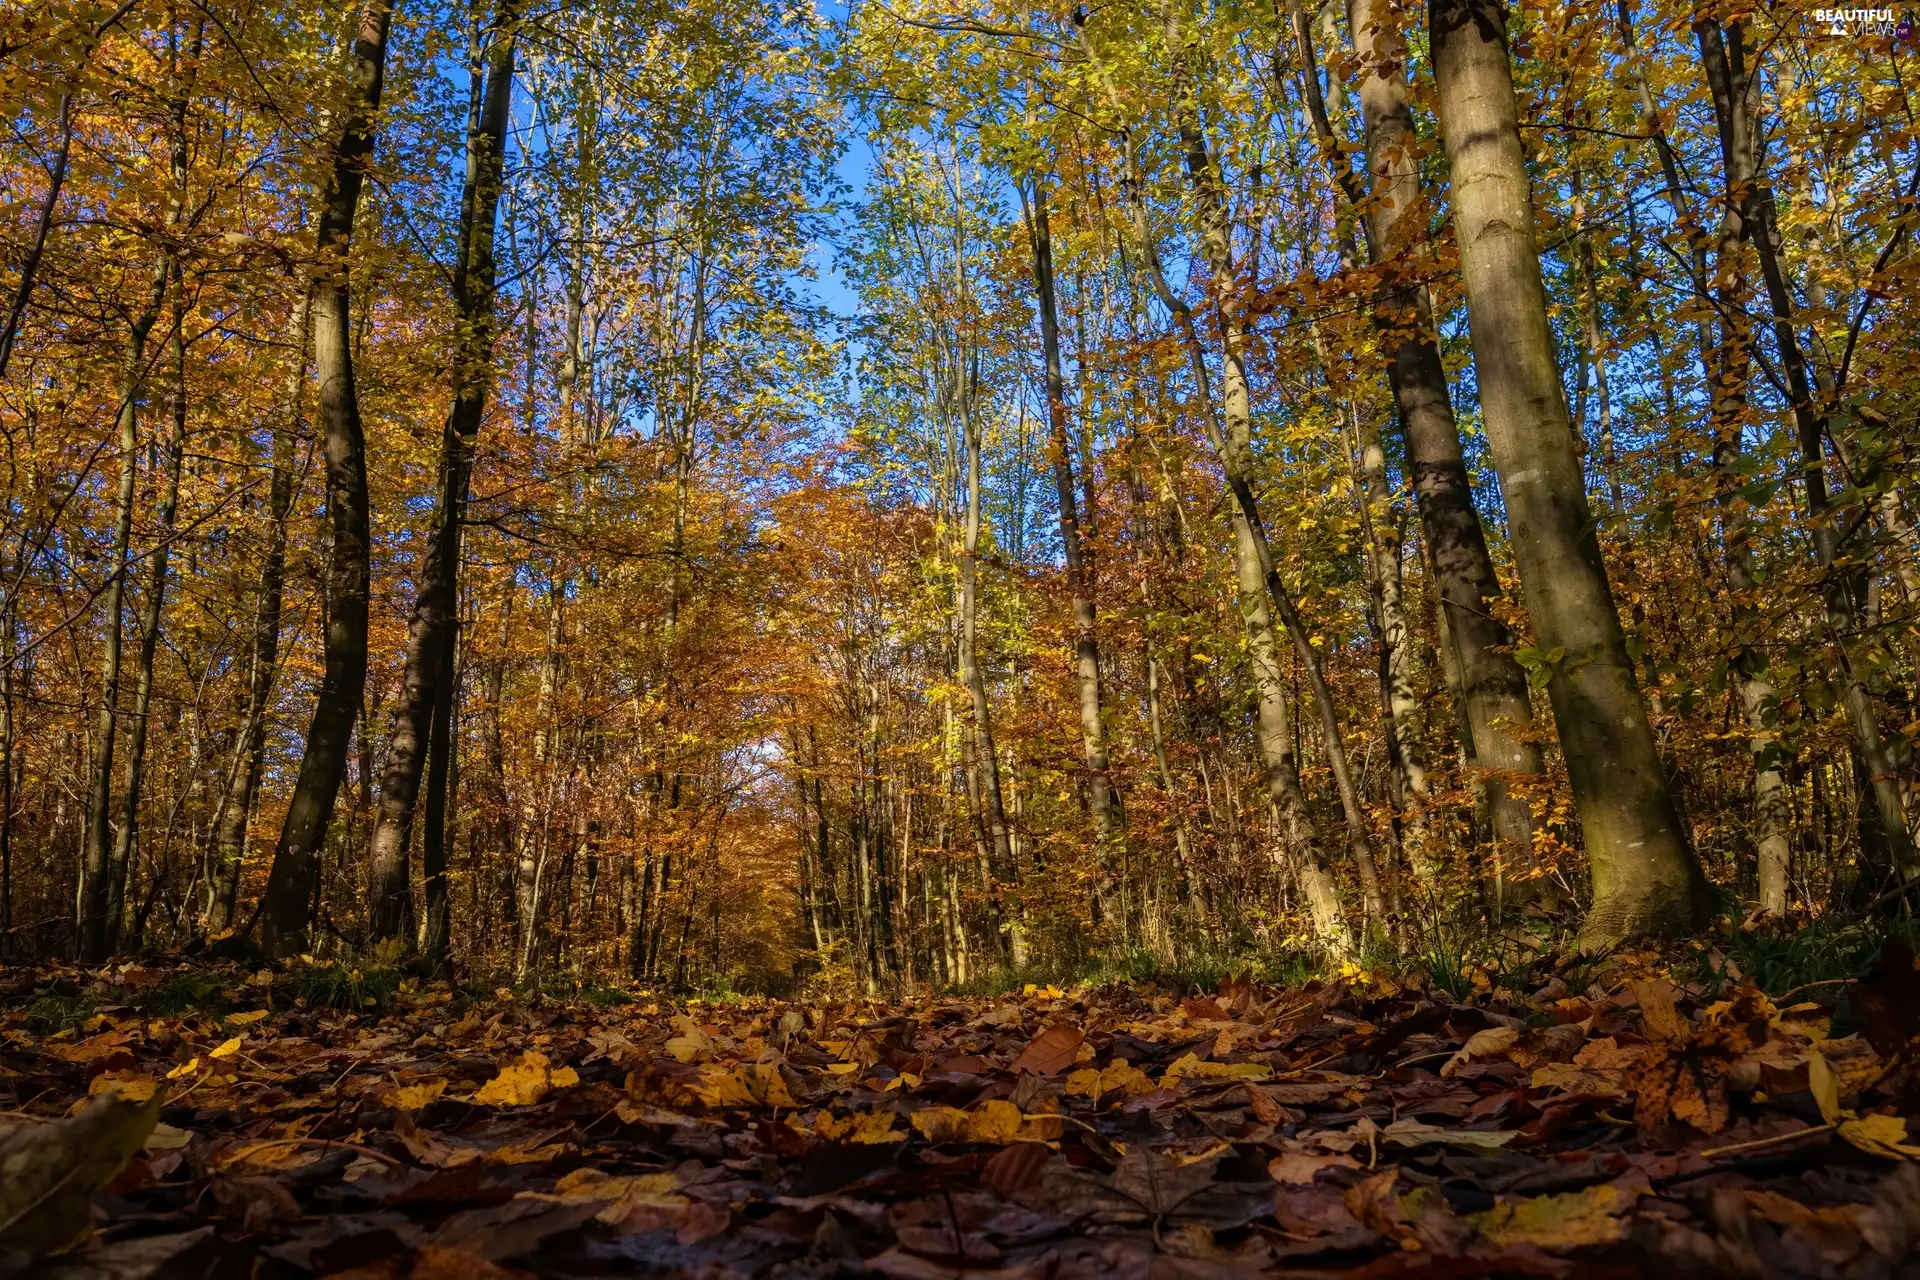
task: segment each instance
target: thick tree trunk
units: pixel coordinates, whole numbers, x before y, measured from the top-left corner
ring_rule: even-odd
[[[1590,942],[1684,928],[1706,908],[1704,879],[1685,839],[1625,647],[1586,497],[1550,330],[1506,39],[1506,15],[1498,0],[1434,0],[1429,14],[1439,114],[1451,170],[1456,229],[1475,365],[1490,448],[1509,514],[1512,539],[1593,875],[1594,899],[1583,933]]]
[[[1097,889],[1105,911],[1112,907],[1103,901],[1111,891],[1119,826],[1111,789],[1099,670],[1093,575],[1084,550],[1068,440],[1067,415],[1055,287],[1048,199],[1041,175],[1031,176],[1032,197],[1027,219],[1040,319],[1053,468],[1056,486],[1059,524],[1075,629],[1076,675],[1090,809],[1095,827],[1099,873]]]
[[[324,443],[332,549],[327,586],[327,624],[322,681],[307,732],[303,758],[275,853],[260,913],[261,943],[271,957],[293,956],[306,950],[320,871],[319,857],[348,761],[354,725],[363,701],[367,661],[370,518],[363,430],[354,377],[349,274],[353,226],[366,171],[372,159],[392,12],[391,0],[369,0],[349,59],[349,99],[318,227],[316,246],[330,278],[316,281],[312,315],[319,423]]]
[[[453,371],[453,405],[442,436],[436,523],[423,554],[417,595],[409,622],[402,697],[394,715],[371,850],[373,937],[413,944],[414,918],[409,852],[414,815],[435,725],[448,703],[459,599],[460,543],[472,453],[491,380],[496,267],[493,250],[515,62],[515,0],[503,0],[495,21],[481,106],[469,138],[460,243],[453,284],[458,352]],[[428,853],[440,871],[440,901],[444,908],[444,846]]]

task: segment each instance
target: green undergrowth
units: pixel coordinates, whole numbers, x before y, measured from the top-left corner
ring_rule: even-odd
[[[1370,936],[1346,960],[1297,948],[1275,953],[1247,950],[1166,958],[1143,951],[1071,962],[996,967],[946,989],[955,995],[991,997],[1021,992],[1029,986],[1066,988],[1130,984],[1181,996],[1216,991],[1225,979],[1246,974],[1261,982],[1290,988],[1356,971],[1377,974],[1461,1004],[1503,993],[1528,994],[1557,979],[1570,993],[1615,986],[1626,970],[1658,962],[1676,981],[1710,990],[1750,983],[1772,997],[1844,1005],[1846,987],[1871,969],[1885,938],[1898,936],[1920,952],[1920,919],[1818,919],[1746,924],[1723,916],[1713,928],[1683,942],[1582,950],[1569,924],[1535,917],[1489,929],[1484,922],[1428,920],[1401,940]]]

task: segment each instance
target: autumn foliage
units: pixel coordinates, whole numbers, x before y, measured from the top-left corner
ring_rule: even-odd
[[[1896,943],[1850,1002],[1775,1002],[1751,986],[1677,984],[1630,959],[1601,968],[1579,960],[1525,992],[1502,987],[1466,1005],[1373,974],[1285,989],[1234,977],[1208,995],[1119,986],[896,1002],[532,1002],[413,984],[353,1010],[313,1003],[299,974],[233,974],[232,999],[155,1017],[193,972],[138,967],[37,975],[113,1007],[55,1030],[56,1006],[15,988],[0,1051],[15,1127],[0,1133],[0,1256],[42,1255],[100,1227],[58,1275],[223,1274],[565,1276],[638,1268],[671,1275],[878,1274],[891,1277],[1201,1274],[1892,1277],[1920,1238],[1913,1025],[1920,975]],[[60,1198],[23,1219],[18,1205],[63,1178]]]
[[[696,3],[248,5],[50,1],[0,16],[0,438],[0,955],[22,962],[186,955],[505,985],[630,981],[638,990],[865,996],[1187,964],[1433,962],[1457,985],[1467,953],[1731,930],[1880,929],[1909,908],[1916,853],[1915,164],[1911,33],[1807,10],[1595,3],[1280,6]],[[1684,1089],[1766,1053],[1758,1012],[1647,1032],[1640,1095],[1671,1091],[1706,1130],[1724,1127],[1726,1097]]]

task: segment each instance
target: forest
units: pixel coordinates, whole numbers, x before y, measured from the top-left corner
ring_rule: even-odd
[[[577,1],[36,0],[0,18],[0,961],[97,965],[117,956],[253,956],[525,984],[561,979],[681,992],[964,989],[1016,977],[1291,956],[1325,973],[1497,944],[1586,946],[1905,921],[1920,883],[1919,360],[1920,44],[1901,14],[1701,0],[1025,4],[988,0]]]

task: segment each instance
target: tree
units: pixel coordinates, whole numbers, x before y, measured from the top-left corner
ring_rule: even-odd
[[[1594,879],[1594,897],[1583,935],[1594,942],[1651,931],[1679,931],[1705,910],[1704,883],[1676,813],[1619,623],[1586,496],[1548,319],[1508,53],[1506,15],[1498,0],[1435,0],[1430,12],[1438,111],[1450,167],[1454,218],[1482,405],[1526,598]]]

